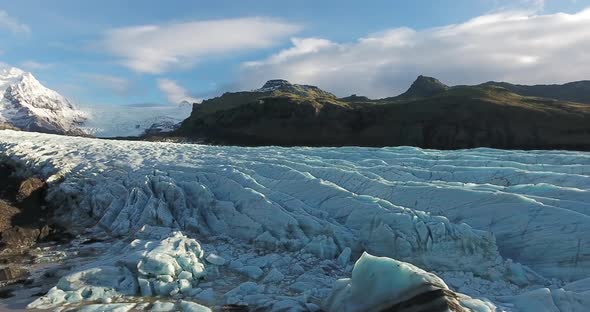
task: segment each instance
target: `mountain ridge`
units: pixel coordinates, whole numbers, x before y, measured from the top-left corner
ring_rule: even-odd
[[[481,84],[481,86],[494,86],[501,87],[518,94],[526,96],[534,96],[581,103],[590,104],[590,80],[581,80],[579,81],[575,81],[562,84],[546,84],[528,85],[514,84],[506,82],[499,82],[491,81]]]
[[[395,97],[373,100],[357,95],[339,98],[316,87],[300,89],[296,92],[289,91],[290,86],[303,86],[289,84],[285,81],[277,83],[271,81],[270,86],[280,86],[272,90],[267,88],[232,93],[228,92],[218,97],[193,105],[191,116],[184,121],[179,129],[168,136],[214,144],[246,145],[321,146],[393,146],[408,145],[426,148],[449,149],[488,147],[511,149],[551,149],[556,148],[590,150],[590,105],[547,98],[524,96],[495,85],[458,86],[448,87],[433,77],[420,76],[405,93]]]

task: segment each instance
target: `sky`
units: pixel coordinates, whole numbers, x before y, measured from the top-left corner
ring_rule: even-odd
[[[112,0],[90,1],[68,0],[0,0],[0,62],[32,72],[42,83],[81,105],[173,105],[185,100],[195,102],[231,91],[258,89],[266,80],[281,78],[295,83],[312,84],[341,96],[356,94],[376,98],[396,95],[404,91],[419,74],[433,76],[450,85],[479,83],[495,80],[526,84],[562,83],[590,78],[590,0],[526,0],[354,1],[198,0]]]

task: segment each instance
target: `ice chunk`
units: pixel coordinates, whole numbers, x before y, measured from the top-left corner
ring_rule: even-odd
[[[95,304],[87,305],[82,307],[77,311],[82,312],[125,312],[132,311],[136,307],[136,303],[114,303],[110,304]]]
[[[172,276],[168,275],[158,275],[157,278],[158,280],[166,283],[170,283],[174,280]]]
[[[141,274],[145,276],[154,276],[152,275],[161,276],[169,276],[176,275],[176,271],[179,271],[180,269],[175,259],[169,255],[156,253],[152,253],[139,263],[138,269]]]
[[[135,240],[117,252],[118,257],[110,257],[104,260],[98,260],[94,267],[64,276],[58,282],[48,293],[29,304],[30,308],[49,309],[60,305],[94,301],[107,302],[113,298],[124,296],[132,296],[140,294],[144,296],[154,295],[171,296],[182,291],[187,292],[192,286],[191,280],[179,279],[176,275],[187,277],[195,272],[202,276],[205,272],[202,262],[202,250],[196,241],[176,232],[159,241],[151,240]],[[128,268],[137,268],[135,273]],[[189,269],[192,273],[187,273]]]
[[[82,301],[104,301],[109,298],[125,295],[135,295],[138,291],[139,287],[136,279],[128,269],[124,267],[106,266],[100,266],[68,275],[61,278],[56,285],[44,296],[37,299],[27,307],[31,308],[46,309],[64,303],[74,303]]]
[[[186,301],[182,300],[184,301],[179,302],[183,312],[209,312],[213,311],[209,308],[194,302]]]
[[[211,253],[206,258],[207,261],[212,264],[220,266],[224,265],[226,262],[227,261],[223,258],[215,254]]]
[[[587,279],[582,279],[568,284],[563,287],[565,290],[579,292],[590,292],[590,278],[585,278]]]
[[[336,257],[337,253],[337,247],[332,237],[328,237],[323,235],[319,236],[313,238],[312,240],[304,249],[308,251],[322,259],[332,259]]]
[[[291,273],[296,275],[300,275],[306,272],[305,271],[305,270],[300,264],[296,263],[296,264],[290,267]]]
[[[253,265],[262,268],[266,267],[275,262],[282,259],[283,257],[275,253],[270,253],[272,254],[268,254],[261,257],[255,257],[246,261],[247,266],[248,265]]]
[[[157,312],[171,312],[176,310],[176,308],[175,304],[171,302],[167,302],[155,301],[152,306],[150,310],[150,311]]]
[[[282,281],[285,277],[280,271],[275,268],[273,268],[264,278],[262,281],[264,283],[276,283]]]
[[[310,283],[299,281],[298,281],[289,286],[289,290],[290,289],[298,293],[302,293],[311,288],[313,287],[310,284]]]
[[[275,312],[289,311],[292,312],[303,312],[308,311],[308,309],[305,305],[298,301],[291,299],[285,299],[274,303],[270,311]]]
[[[232,298],[234,298],[238,296],[242,296],[256,294],[261,293],[264,289],[264,287],[254,282],[245,282],[224,294],[226,301],[228,301]]]
[[[244,266],[243,262],[238,260],[234,260],[230,262],[229,267],[232,269],[237,270]]]
[[[215,300],[215,293],[213,289],[211,288],[209,288],[202,291],[194,296],[198,301],[209,304],[213,304]]]
[[[184,270],[190,272],[195,276],[201,276],[204,272],[204,267],[200,260],[203,252],[198,242],[192,239],[188,239],[181,234],[176,233],[171,237],[167,238],[160,242],[157,247],[148,252],[140,261],[137,267],[140,274],[146,276],[154,276],[167,275],[171,277],[175,277]]]
[[[178,283],[174,282],[168,282],[157,280],[153,282],[154,292],[158,295],[169,296],[179,291],[179,287]]]
[[[183,271],[179,273],[178,278],[181,279],[192,280],[192,273],[187,271]]]
[[[179,291],[184,294],[186,294],[191,290],[192,286],[190,281],[185,279],[181,279],[178,281],[179,287]]]
[[[238,271],[243,274],[251,278],[256,280],[260,278],[264,273],[263,270],[258,267],[254,266],[244,266],[240,268],[239,267]]]
[[[147,296],[152,296],[153,291],[152,290],[149,280],[142,278],[138,278],[138,284],[140,288],[140,292],[142,296],[149,297]]]
[[[590,292],[578,293],[561,289],[556,289],[540,288],[517,296],[501,297],[496,299],[500,302],[512,304],[520,311],[525,312],[547,311],[550,312],[568,311],[575,312],[583,312],[588,311],[588,307],[590,307]]]
[[[352,278],[339,280],[334,287],[333,291],[323,304],[326,311],[362,312],[379,311],[390,309],[395,310],[403,306],[414,306],[418,309],[425,309],[434,302],[438,302],[443,312],[442,305],[453,311],[463,311],[452,308],[459,305],[456,295],[452,293],[442,279],[411,264],[384,257],[377,257],[364,253],[356,263],[352,273]]]
[[[345,247],[347,248],[344,248],[340,255],[338,256],[337,260],[338,264],[342,267],[346,267],[347,266],[349,261],[350,261],[351,253],[352,252],[350,248],[349,247]]]

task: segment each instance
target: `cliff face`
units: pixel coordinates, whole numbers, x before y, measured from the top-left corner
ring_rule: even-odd
[[[173,135],[209,143],[245,145],[370,146],[394,146],[407,145],[427,148],[448,149],[483,147],[529,149],[560,148],[565,149],[590,149],[590,105],[540,98],[522,96],[496,86],[448,87],[435,79],[421,76],[407,92],[397,97],[371,101],[365,97],[355,96],[340,99],[315,87],[292,85],[285,82],[273,89],[265,88],[248,92],[230,93],[194,106],[192,114]]]

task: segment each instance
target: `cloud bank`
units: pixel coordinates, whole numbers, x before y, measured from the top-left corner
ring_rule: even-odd
[[[500,80],[526,84],[561,82],[586,79],[590,78],[590,25],[590,8],[574,14],[557,13],[544,15],[520,11],[498,12],[474,18],[463,23],[423,30],[416,30],[409,28],[396,28],[373,34],[349,43],[340,43],[320,38],[302,38],[292,39],[292,46],[262,60],[244,63],[239,78],[239,87],[245,89],[257,88],[267,79],[282,78],[298,83],[314,84],[342,96],[354,93],[375,97],[391,96],[403,92],[419,74],[434,76],[450,84],[472,84],[492,80]]]
[[[202,100],[191,96],[188,91],[179,85],[175,81],[168,79],[158,79],[158,85],[159,89],[165,93],[170,104],[179,104],[183,102],[196,103],[200,103]]]
[[[221,54],[240,52],[246,50],[270,47],[286,37],[292,35],[300,30],[300,26],[278,20],[265,18],[237,18],[156,25],[148,25],[115,29],[108,32],[103,40],[99,43],[99,47],[118,57],[123,65],[137,72],[157,74],[180,68],[189,68],[201,59],[205,57]]]

